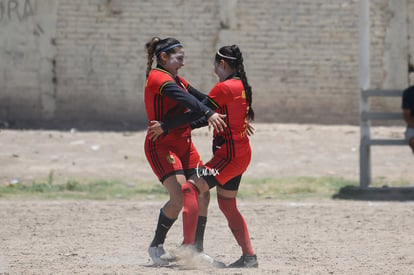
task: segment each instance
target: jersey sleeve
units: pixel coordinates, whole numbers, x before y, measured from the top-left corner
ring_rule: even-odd
[[[203,104],[199,100],[189,93],[186,92],[175,84],[172,84],[168,83],[164,86],[163,91],[163,95],[167,96],[181,104],[192,111],[204,115],[208,118],[214,114],[213,110],[209,108]]]
[[[191,129],[194,129],[203,127],[208,125],[208,121],[206,117],[204,116],[200,118],[192,121],[190,124]]]
[[[189,93],[193,95],[195,97],[200,101],[201,101],[206,98],[207,95],[200,91],[190,85],[188,85],[187,89]]]
[[[191,123],[190,124],[190,128],[192,125],[192,121],[197,121],[201,118],[205,119],[206,122],[208,120],[203,116],[197,113],[191,112],[187,112],[173,119],[168,119],[161,121],[161,126],[163,130],[168,134],[170,130],[183,125]]]
[[[202,115],[199,113],[194,112],[190,111],[183,114],[170,120],[170,119],[165,120],[161,122],[161,126],[166,133],[167,133],[172,129],[183,125],[189,123],[191,128],[194,129],[206,126],[208,125],[208,118],[206,115]],[[208,108],[215,109],[214,105],[211,102],[208,97],[205,97],[202,102],[202,104],[203,104],[208,107]]]

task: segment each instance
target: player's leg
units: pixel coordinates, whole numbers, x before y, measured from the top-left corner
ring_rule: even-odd
[[[182,208],[181,184],[186,180],[184,175],[173,175],[163,180],[163,185],[167,190],[169,195],[169,199],[160,211],[157,225],[154,237],[152,241],[148,250],[150,256],[154,263],[158,265],[168,265],[168,261],[171,257],[167,255],[164,249],[163,245],[167,234],[170,229],[176,220]]]
[[[204,236],[207,220],[209,201],[210,203],[210,192],[208,191],[203,193],[198,197],[199,209],[199,214],[198,219],[195,236],[194,245],[197,250],[197,251],[202,252],[204,249]]]
[[[209,186],[205,180],[201,178],[192,177],[192,180],[187,181],[182,187],[183,204],[184,206],[182,215],[183,217],[183,232],[184,238],[183,242],[184,248],[189,248],[192,253],[193,260],[197,261],[200,265],[207,265],[219,268],[225,267],[225,264],[219,261],[217,261],[202,251],[198,250],[194,241],[198,239],[195,237],[197,230],[198,219],[199,211],[199,195],[201,192],[200,196],[207,195],[204,193],[209,193]]]
[[[251,243],[247,226],[243,216],[238,209],[236,201],[236,197],[238,192],[238,187],[240,183],[241,176],[239,176],[234,178],[228,182],[224,186],[217,185],[217,194],[218,204],[220,209],[228,221],[228,225],[232,232],[237,242],[240,246],[242,250],[242,255],[240,259],[233,263],[228,266],[231,267],[258,267],[257,258],[253,251]]]
[[[163,181],[163,186],[166,188],[169,195],[169,199],[163,207],[162,209],[165,215],[171,218],[176,219],[181,211],[183,206],[182,198],[181,193],[181,185],[185,183],[186,179],[184,175],[180,174],[170,176]]]
[[[158,265],[168,265],[168,258],[164,250],[163,246],[167,233],[177,218],[182,208],[181,184],[185,183],[186,179],[181,161],[176,152],[178,151],[182,144],[165,144],[154,142],[147,137],[145,143],[145,153],[148,161],[155,174],[167,190],[169,195],[169,199],[159,212],[159,216],[157,226],[155,231],[155,235],[148,249],[149,254],[154,263]],[[173,146],[177,145],[178,149]]]
[[[183,233],[184,237],[183,244],[186,245],[193,245],[194,243],[199,212],[199,204],[198,199],[200,193],[209,192],[209,187],[206,181],[202,178],[194,176],[183,185],[182,186],[182,190],[183,206],[184,206],[182,215],[183,217]]]
[[[207,220],[208,208],[210,200],[210,195],[209,191],[201,193],[198,197],[198,201],[199,211],[197,220],[196,231],[195,235],[194,244],[196,248],[199,252],[203,251],[203,244],[205,228]],[[190,139],[188,143],[188,147],[181,157],[183,167],[185,168],[185,172],[187,179],[189,179],[197,175],[198,171],[203,165],[199,154],[194,145]]]

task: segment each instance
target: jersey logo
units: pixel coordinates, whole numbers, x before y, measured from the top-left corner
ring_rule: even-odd
[[[167,155],[166,158],[168,163],[173,164],[175,163],[175,160],[173,155]]]
[[[246,99],[246,93],[244,89],[242,92],[242,98],[245,99]]]

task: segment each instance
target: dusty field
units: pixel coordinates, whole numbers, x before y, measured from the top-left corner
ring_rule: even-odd
[[[414,274],[414,202],[380,202],[328,200],[281,201],[240,201],[239,205],[248,223],[254,248],[257,253],[260,266],[258,270],[218,269],[185,270],[178,266],[167,268],[150,267],[146,249],[152,237],[161,201],[18,201],[0,200],[0,273],[21,274],[209,274]],[[56,181],[64,181],[69,178],[116,178],[134,182],[142,179],[156,182],[146,162],[142,149],[144,132],[123,133],[35,131],[23,131],[1,130],[0,135],[0,185],[17,181],[24,182],[47,177],[52,172]],[[354,126],[268,125],[256,125],[257,133],[252,139],[253,159],[246,177],[335,176],[358,180],[358,158],[359,128]],[[373,177],[387,180],[414,179],[413,167],[414,157],[407,147],[373,147]],[[227,227],[226,222],[213,198],[211,204],[206,233],[205,251],[227,264],[240,257],[240,251]],[[209,158],[210,142],[207,131],[195,132],[195,142],[204,159]],[[180,218],[169,233],[165,246],[174,249],[182,239],[181,222]],[[403,128],[374,128],[373,136],[402,137]]]
[[[50,131],[24,131],[0,130],[0,184],[7,184],[14,180],[24,182],[47,177],[52,172],[55,180],[65,181],[69,178],[115,178],[133,181],[146,180],[156,180],[146,160],[143,149],[145,132],[106,132]],[[333,176],[359,180],[359,126],[330,126],[283,124],[255,124],[256,133],[251,139],[253,158],[245,176],[255,178],[270,177]],[[396,180],[403,179],[414,180],[414,157],[408,146],[372,146],[372,176],[379,179]],[[211,138],[206,128],[194,132],[194,143],[205,161],[211,156]],[[404,127],[377,127],[372,130],[372,137],[403,137]]]
[[[414,203],[335,201],[281,202],[273,201],[251,202],[241,201],[239,205],[249,226],[253,245],[258,256],[260,267],[254,270],[230,269],[218,269],[184,270],[178,267],[166,268],[150,267],[146,249],[152,237],[160,202],[88,201],[0,201],[0,218],[2,222],[0,229],[0,271],[16,274],[197,274],[413,274],[414,266]],[[226,263],[230,263],[238,258],[241,253],[228,229],[224,218],[217,207],[217,202],[212,202],[206,233],[205,249],[209,254]],[[175,248],[182,239],[180,219],[173,227],[165,244],[167,248]]]

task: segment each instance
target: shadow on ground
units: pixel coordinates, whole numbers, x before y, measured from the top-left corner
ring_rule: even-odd
[[[345,186],[340,189],[337,194],[335,194],[331,197],[334,199],[357,200],[370,201],[414,201],[414,186],[410,187],[386,187],[388,186],[381,187],[373,187],[363,188],[356,186]]]

